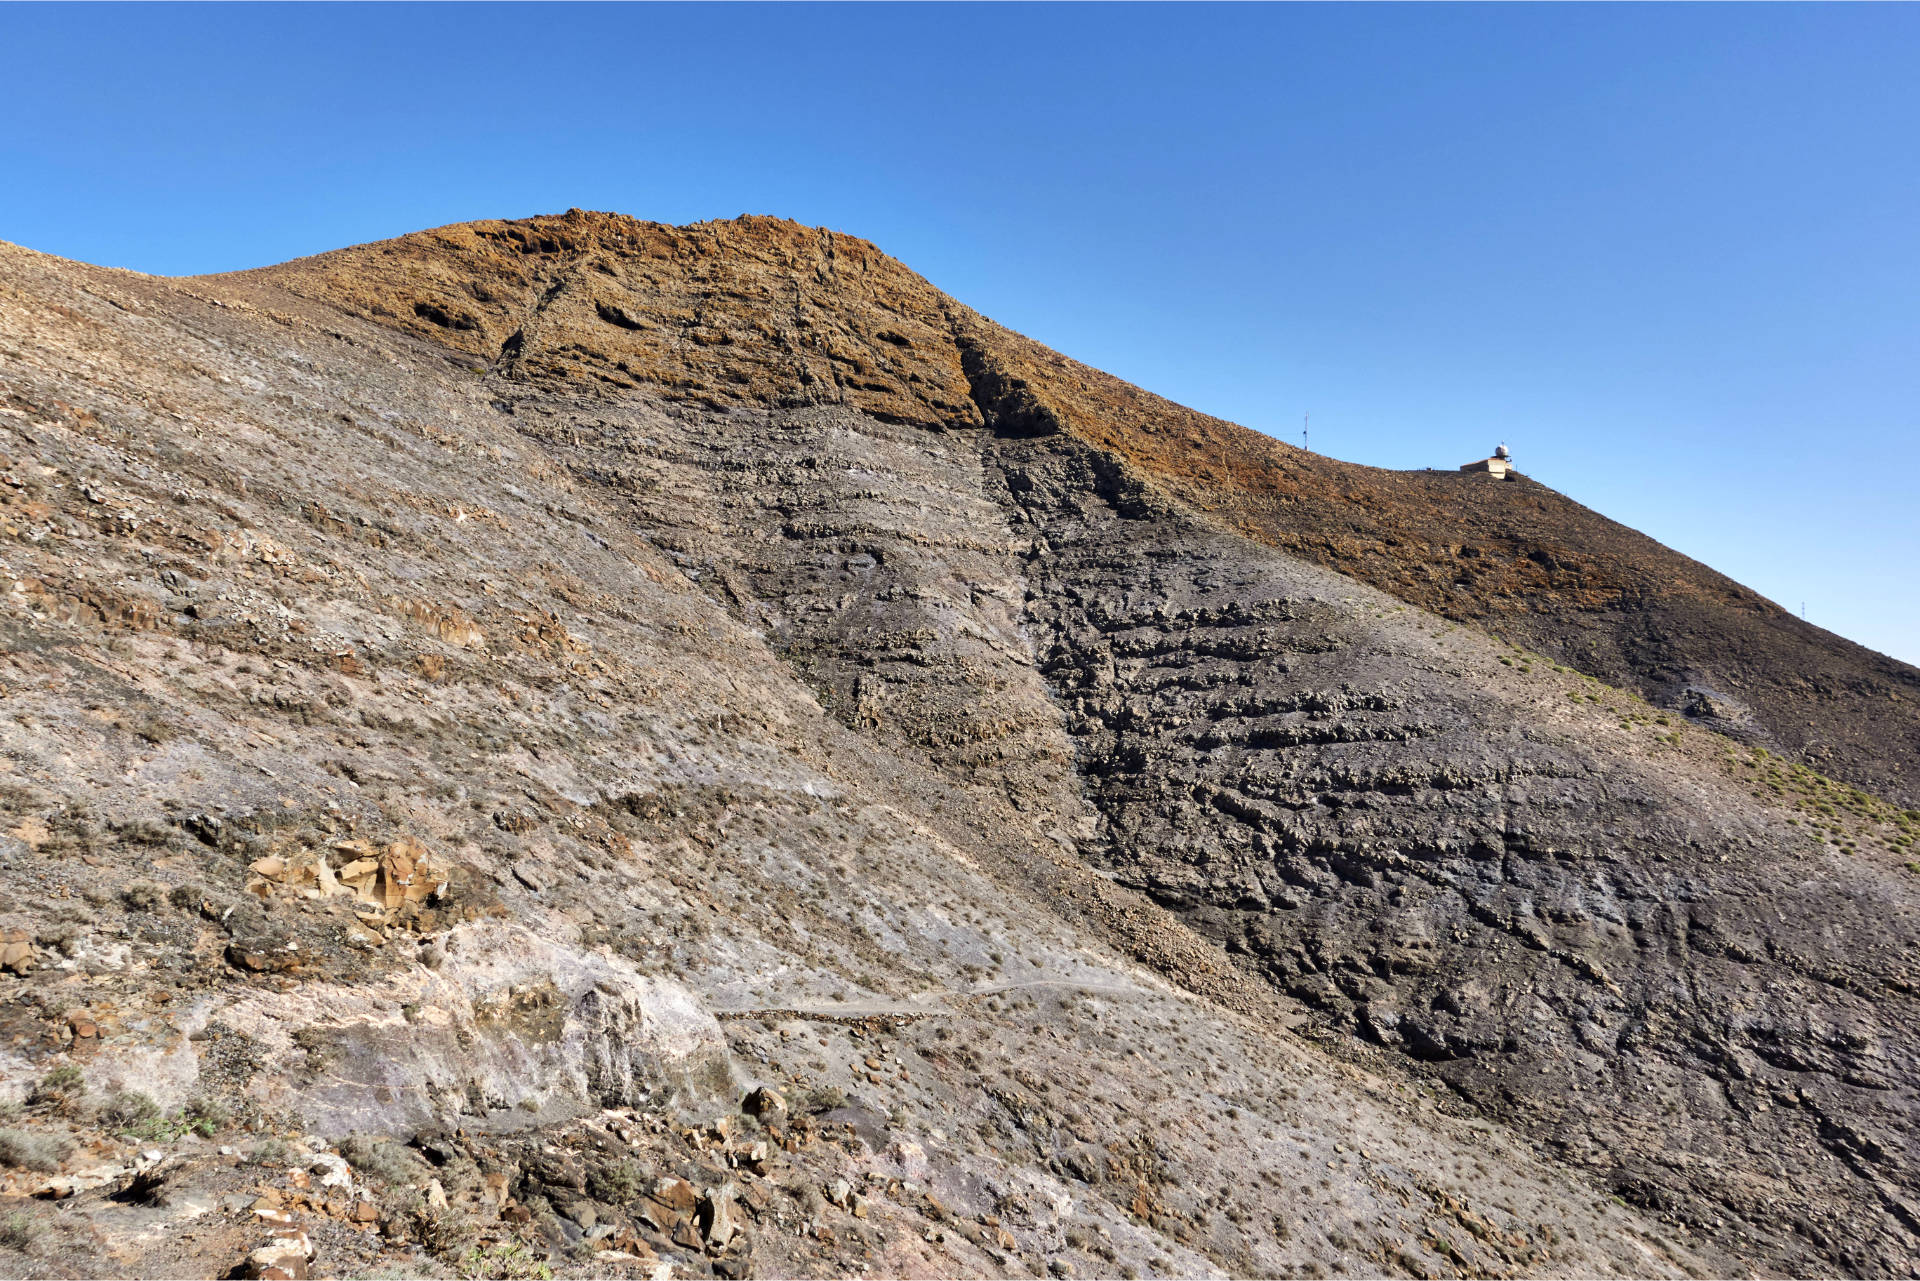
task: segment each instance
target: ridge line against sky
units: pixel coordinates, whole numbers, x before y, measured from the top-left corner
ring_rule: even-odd
[[[1920,8],[1793,6],[718,6],[13,6],[0,8],[0,42],[25,51],[0,93],[14,127],[0,145],[0,238],[66,257],[176,276],[257,266],[451,222],[596,207],[674,224],[757,211],[865,237],[966,304],[1066,354],[1194,408],[1298,442],[1301,413],[1312,410],[1315,451],[1376,466],[1453,467],[1506,440],[1526,473],[1872,648],[1920,662],[1920,309],[1920,175],[1911,146],[1920,127]]]

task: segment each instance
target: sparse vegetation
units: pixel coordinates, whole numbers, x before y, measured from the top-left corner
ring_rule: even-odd
[[[637,1163],[630,1160],[620,1160],[596,1168],[589,1177],[589,1190],[596,1198],[614,1205],[626,1204],[639,1196],[644,1189],[646,1180],[645,1172]]]
[[[848,1098],[844,1092],[836,1087],[827,1086],[810,1089],[798,1095],[794,1101],[795,1112],[805,1114],[820,1114],[846,1106]]]
[[[13,1212],[0,1217],[0,1247],[25,1253],[30,1251],[36,1238],[37,1233],[33,1220],[23,1213]]]
[[[1920,816],[1864,791],[1831,779],[1799,763],[1758,748],[1745,754],[1730,745],[1724,758],[1730,771],[1750,782],[1750,794],[1757,800],[1790,806],[1795,813],[1787,819],[1794,826],[1804,825],[1836,848],[1849,851],[1877,849],[1888,854],[1905,853],[1920,836]]]
[[[425,1176],[425,1165],[421,1159],[402,1145],[389,1139],[372,1136],[354,1135],[342,1140],[337,1146],[340,1154],[349,1164],[375,1182],[388,1186],[418,1182]]]
[[[502,1242],[482,1247],[475,1247],[462,1257],[458,1266],[458,1275],[467,1281],[551,1281],[553,1274],[550,1265],[536,1258],[519,1242]]]
[[[114,1130],[125,1130],[148,1123],[160,1116],[161,1110],[156,1102],[146,1095],[137,1091],[123,1090],[110,1096],[100,1104],[96,1116],[103,1128]]]
[[[86,1097],[86,1086],[83,1072],[78,1066],[69,1063],[61,1065],[46,1073],[36,1085],[29,1097],[30,1104],[47,1107],[64,1112],[76,1108]]]
[[[230,1111],[218,1101],[203,1098],[194,1100],[171,1114],[161,1113],[158,1108],[143,1119],[125,1127],[125,1133],[134,1138],[155,1142],[168,1142],[190,1133],[211,1138],[226,1129],[231,1121]]]

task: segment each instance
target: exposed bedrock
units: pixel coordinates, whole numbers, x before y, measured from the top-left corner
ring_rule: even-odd
[[[1015,529],[1031,532],[1029,618],[1040,666],[1057,692],[1102,832],[1087,854],[1224,944],[1248,969],[1395,1058],[1417,1062],[1491,1114],[1509,1118],[1614,1189],[1796,1268],[1906,1274],[1916,1263],[1914,903],[1911,874],[1894,860],[1844,856],[1752,799],[1731,777],[1745,753],[1636,702],[1354,583],[1202,524],[1115,471],[1111,460],[1069,441],[999,441],[987,451]]]
[[[990,325],[861,241],[765,218],[679,229],[583,213],[446,229],[237,277],[168,282],[0,248],[0,1097],[0,1185],[32,1219],[0,1234],[0,1263],[41,1272],[206,1275],[252,1257],[262,1187],[310,1219],[315,1269],[462,1271],[481,1243],[535,1251],[569,1274],[631,1275],[647,1256],[687,1275],[1912,1275],[1916,1250],[1914,856],[1920,816],[1807,767],[1817,761],[1898,803],[1915,739],[1908,669],[1850,647],[1536,485],[1347,468],[1178,408]]]
[[[400,1137],[476,1124],[500,1131],[553,1123],[605,1108],[665,1107],[695,1115],[729,1104],[735,1093],[725,1040],[716,1019],[682,985],[636,972],[617,957],[555,944],[516,924],[489,922],[454,929],[432,945],[431,965],[407,966],[377,984],[348,987],[317,982],[202,1009],[192,1032],[213,1043],[228,1035],[245,1037],[261,1063],[275,1065],[246,1082],[247,1093],[264,1108],[302,1117],[311,1131],[332,1137],[371,1131]]]

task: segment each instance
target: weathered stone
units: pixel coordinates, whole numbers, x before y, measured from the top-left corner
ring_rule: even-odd
[[[310,1262],[314,1256],[314,1247],[306,1232],[295,1227],[275,1230],[269,1241],[251,1252],[239,1271],[241,1275],[261,1281],[303,1281],[310,1276]]]
[[[284,973],[298,968],[301,960],[297,946],[284,940],[271,939],[252,941],[236,941],[228,945],[225,953],[228,963],[240,970],[256,973]]]
[[[707,1190],[698,1203],[698,1217],[700,1229],[708,1247],[717,1252],[726,1250],[742,1230],[734,1203],[738,1191],[732,1183]]]
[[[700,1196],[694,1186],[683,1179],[669,1177],[658,1180],[649,1193],[650,1200],[672,1216],[676,1222],[691,1217],[694,1213]]]
[[[36,950],[31,936],[28,932],[18,929],[9,929],[0,933],[0,970],[19,975],[30,973],[37,964]]]

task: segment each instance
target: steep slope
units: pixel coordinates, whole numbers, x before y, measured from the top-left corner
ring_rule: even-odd
[[[580,214],[444,230],[253,274],[483,357],[526,393],[506,400],[581,478],[619,492],[631,516],[738,616],[762,628],[843,723],[1038,821],[1039,832],[1174,910],[1321,1017],[1530,1130],[1614,1188],[1721,1237],[1737,1253],[1798,1271],[1904,1269],[1914,1255],[1908,1169],[1912,880],[1902,863],[1912,819],[1808,774],[1744,782],[1774,765],[1522,650],[1441,626],[1302,562],[1331,564],[1606,673],[1697,703],[1708,686],[1714,725],[1768,744],[1786,710],[1868,728],[1846,758],[1856,777],[1897,778],[1914,728],[1908,705],[1857,674],[1911,684],[1912,672],[1782,619],[1748,592],[1533,485],[1342,467],[1179,409],[992,326],[861,242],[760,218],[677,230]],[[1854,672],[1847,693],[1766,694],[1761,677],[1799,664],[1812,645],[1814,673]],[[1050,738],[1020,626],[1065,717],[1070,754]],[[1759,666],[1675,669],[1686,648]],[[1784,821],[1789,790],[1818,831]],[[470,308],[475,272],[498,314]],[[680,405],[665,422],[638,406]]]
[[[1730,1238],[1732,1248],[1794,1271],[1900,1272],[1914,1256],[1912,1134],[1916,878],[1893,852],[1801,833],[1773,764],[1528,653],[1404,608],[1392,599],[1156,502],[1136,484],[1101,485],[1112,459],[1060,438],[998,446],[1009,506],[1029,521],[1044,549],[1030,560],[1036,650],[1067,708],[1089,794],[1106,819],[1098,863],[1175,910],[1336,1028],[1357,1033],[1523,1128],[1621,1193]],[[1775,795],[1731,784],[1729,776],[1767,779]]]
[[[1002,331],[992,337],[996,359],[1009,377],[1024,380],[1074,434],[1114,453],[1215,520],[1270,546],[1368,583],[1420,608],[1491,631],[1739,740],[1796,757],[1811,767],[1911,806],[1920,805],[1920,671],[1813,626],[1735,582],[1524,477],[1502,483],[1458,471],[1397,472],[1340,463],[1182,408]]]
[[[191,1275],[243,1244],[257,1186],[304,1214],[331,1268],[372,1267],[351,1195],[313,1192],[337,1149],[406,1268],[531,1247],[580,1270],[743,1273],[1544,1274],[1909,1273],[1916,1267],[1912,816],[1546,660],[1368,586],[1389,568],[1418,584],[1432,548],[1343,577],[1329,530],[1362,517],[1441,528],[1408,494],[1463,493],[1444,520],[1499,522],[1506,503],[1540,503],[1530,537],[1578,540],[1591,517],[1538,487],[1346,470],[1162,403],[997,329],[862,242],[765,218],[679,229],[578,214],[444,229],[235,277],[165,282],[4,251],[0,342],[8,463],[10,878],[10,1090],[34,1099],[0,1157],[73,1133],[168,1133],[216,1110],[297,1145],[250,1169],[187,1136],[149,1173],[123,1138],[65,1162],[66,1223],[112,1243],[123,1271]],[[1570,549],[1618,577],[1689,569],[1631,544]],[[1600,585],[1566,635],[1626,626],[1625,595]],[[223,1207],[191,1249],[152,1231],[200,1203]],[[718,1119],[761,1082],[791,1096],[757,1121]],[[121,1124],[135,1084],[175,1113]]]
[[[6,614],[0,1082],[14,1111],[0,1130],[10,1272],[197,1277],[306,1263],[329,1274],[522,1274],[543,1256],[566,1275],[886,1275],[1474,1273],[1673,1275],[1731,1267],[1714,1248],[1569,1178],[1498,1127],[1453,1116],[1409,1082],[1352,1067],[1282,1034],[1291,1003],[1240,981],[1226,957],[1163,910],[1069,857],[1062,827],[1092,820],[1062,769],[1073,753],[1021,632],[996,596],[958,596],[962,575],[1020,597],[1007,537],[973,446],[948,434],[923,444],[852,410],[808,410],[778,424],[641,400],[614,407],[474,376],[464,358],[284,294],[90,269],[0,247],[0,379]],[[805,518],[804,475],[788,475],[791,517],[761,511],[741,444],[806,453],[831,440],[864,459],[870,546],[923,548],[866,597],[850,588],[874,552],[824,559],[837,534]],[[805,682],[888,609],[899,657],[876,665],[890,689],[926,650],[930,693],[918,704],[874,696],[876,731],[857,733],[859,698],[830,716]],[[945,740],[928,737],[963,662],[999,673],[1001,715],[954,719]],[[596,431],[657,454],[657,485],[588,482]],[[750,590],[775,591],[799,626],[745,621]],[[886,520],[944,502],[952,513],[945,540]],[[652,494],[677,517],[655,543],[628,493]],[[754,553],[724,584],[698,563],[720,546]],[[848,617],[843,637],[811,615]]]

